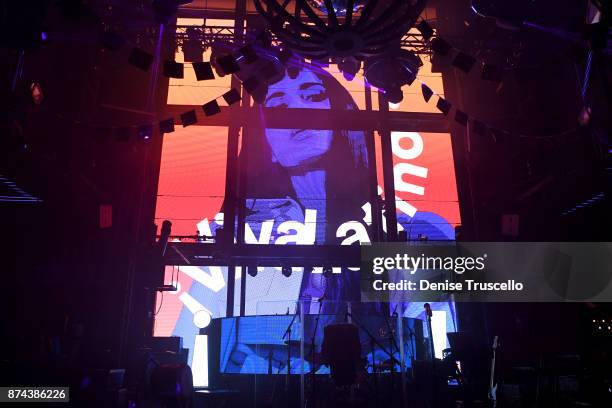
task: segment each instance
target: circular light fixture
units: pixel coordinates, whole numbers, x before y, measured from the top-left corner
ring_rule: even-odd
[[[307,0],[253,0],[257,10],[268,22],[270,30],[287,46],[304,57],[315,60],[351,57],[361,60],[384,53],[391,46],[397,44],[402,37],[413,25],[425,6],[426,0]],[[315,10],[321,11],[327,16],[326,21]],[[298,17],[293,10],[299,10]]]
[[[247,271],[248,275],[252,277],[256,277],[258,273],[258,267],[256,266],[247,266]]]
[[[350,81],[354,78],[361,68],[361,61],[360,61],[353,57],[347,57],[341,59],[337,64],[338,68],[343,74],[345,78]]]
[[[329,2],[333,7],[334,11],[336,15],[345,16],[347,11],[349,0],[330,0]],[[323,13],[327,14],[327,9],[325,0],[307,0],[310,5],[318,10]],[[356,13],[361,10],[366,2],[366,0],[356,0],[351,2],[352,4],[352,12]]]
[[[373,58],[367,60],[364,65],[364,74],[368,82],[375,87],[384,90],[387,100],[392,103],[397,104],[403,100],[402,85],[411,84],[415,79],[422,62],[419,57],[409,51],[402,49],[397,49],[390,51],[383,55]]]

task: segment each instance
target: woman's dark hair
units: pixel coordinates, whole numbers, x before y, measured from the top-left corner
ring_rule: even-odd
[[[351,131],[335,129],[329,150],[323,155],[316,166],[326,171],[326,216],[327,220],[326,231],[326,244],[340,244],[335,235],[336,229],[344,222],[361,220],[363,216],[361,206],[370,200],[371,196],[368,167],[368,153],[364,131]],[[243,150],[240,157],[241,171],[245,171],[246,187],[243,191],[246,199],[295,197],[295,192],[291,183],[289,171],[278,163],[272,160],[272,152],[265,136],[264,124],[257,128],[251,126],[243,135]],[[334,78],[328,73],[314,66],[311,70],[322,82],[328,94],[331,110],[358,110],[357,106],[348,91]],[[343,123],[338,123],[336,127],[341,128]]]

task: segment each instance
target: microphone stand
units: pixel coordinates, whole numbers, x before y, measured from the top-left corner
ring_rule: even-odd
[[[287,370],[285,386],[287,405],[290,406],[289,392],[289,388],[291,361],[291,337],[292,327],[298,315],[298,311],[296,307],[296,312],[293,316],[291,321],[282,337],[282,339],[288,338],[287,343]]]
[[[432,317],[432,311],[429,303],[425,303],[424,306],[426,316],[426,320],[429,333],[430,342],[430,348],[432,368],[432,381],[433,385],[432,389],[433,395],[433,406],[436,407],[438,406],[437,383],[436,363],[434,342],[433,335],[431,319]]]
[[[315,401],[316,397],[316,381],[315,358],[315,342],[322,308],[322,304],[325,296],[319,299],[319,307],[317,316],[315,322],[315,326],[313,334],[311,338],[311,389],[312,400],[315,407],[316,405]]]
[[[432,312],[429,304],[427,302],[424,306],[426,313],[426,320],[427,326],[429,333],[430,352],[432,361],[435,361],[435,351],[433,335],[431,319],[432,317]]]
[[[395,349],[398,353],[400,353],[400,349],[397,343],[393,334],[395,333],[390,323],[387,315],[383,314],[384,319],[388,330],[391,336],[391,344]],[[397,305],[392,315],[394,317],[398,316],[396,311],[397,309]]]
[[[372,371],[374,378],[375,397],[377,401],[379,400],[379,396],[378,377],[378,371],[377,371],[375,354],[376,348],[375,343],[370,338],[370,344],[372,356]]]
[[[413,361],[417,359],[416,352],[416,335],[409,325],[406,326],[406,327],[409,333],[409,335],[411,339],[411,348],[410,346],[411,355],[410,357],[412,362]]]
[[[401,353],[394,336],[394,331],[386,315],[383,315],[387,328],[389,332],[390,340],[390,346],[392,351],[395,348],[399,355]],[[392,364],[391,369],[391,388],[393,391],[395,382],[394,380],[395,368],[395,364]],[[403,374],[402,365],[400,362],[400,374],[404,375]]]

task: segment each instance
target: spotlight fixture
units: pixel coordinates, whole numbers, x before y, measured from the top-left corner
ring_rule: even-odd
[[[281,60],[282,51],[276,48],[265,48],[257,44],[247,47],[238,48],[238,46],[233,44],[217,41],[211,46],[211,63],[220,77],[226,74],[234,74],[243,84],[243,85],[256,102],[261,103],[265,97],[269,85],[281,81],[285,74],[285,68]]]
[[[292,273],[292,268],[288,266],[282,266],[282,274],[286,277],[290,277]]]
[[[347,57],[341,59],[337,64],[338,68],[343,74],[346,79],[350,81],[354,78],[361,68],[361,61],[360,61],[353,57]]]
[[[252,277],[256,277],[258,272],[257,267],[258,266],[252,265],[248,265],[247,267],[247,271],[248,275]]]
[[[327,278],[331,277],[333,273],[333,270],[331,266],[324,266],[323,269],[323,275]]]
[[[400,86],[393,86],[386,91],[385,94],[389,103],[395,105],[396,105],[400,104],[403,99],[403,93]]]
[[[590,107],[586,106],[584,106],[581,110],[577,119],[579,124],[584,127],[588,125],[590,121],[592,112]]]
[[[44,99],[44,95],[40,83],[35,81],[30,85],[30,89],[32,100],[36,105],[40,105]]]
[[[422,62],[419,57],[409,51],[402,49],[398,48],[388,52],[384,55],[366,60],[364,67],[364,71],[366,79],[371,85],[384,90],[387,98],[390,103],[397,104],[401,102],[403,98],[401,87],[407,84],[411,84],[415,79]]]
[[[186,38],[182,44],[182,49],[184,56],[184,62],[203,62],[203,53],[205,49],[202,45],[202,33],[201,29],[194,27],[188,27],[186,30]]]
[[[338,58],[353,57],[361,60],[384,53],[390,44],[399,41],[402,37],[414,24],[425,7],[426,0],[365,0],[361,1],[357,0],[253,0],[257,10],[268,22],[270,30],[287,46],[307,58],[315,60],[330,58]],[[295,15],[293,10],[298,10],[305,18]],[[327,22],[319,16],[322,11],[327,17]]]
[[[336,15],[345,16],[348,8],[349,8],[348,1],[346,0],[330,0],[329,2],[332,6]],[[327,8],[325,0],[307,0],[310,5],[315,8],[319,11],[325,14],[328,14]],[[365,0],[355,0],[352,2],[352,12],[355,13],[361,10],[366,2]]]

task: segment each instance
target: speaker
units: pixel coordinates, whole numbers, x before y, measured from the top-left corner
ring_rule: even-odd
[[[350,324],[333,324],[325,327],[324,332],[324,337],[322,345],[322,353],[323,361],[330,366],[331,376],[334,382],[338,386],[349,385],[355,382],[357,370],[362,363],[361,354],[361,344],[359,338],[358,328],[354,325]]]

